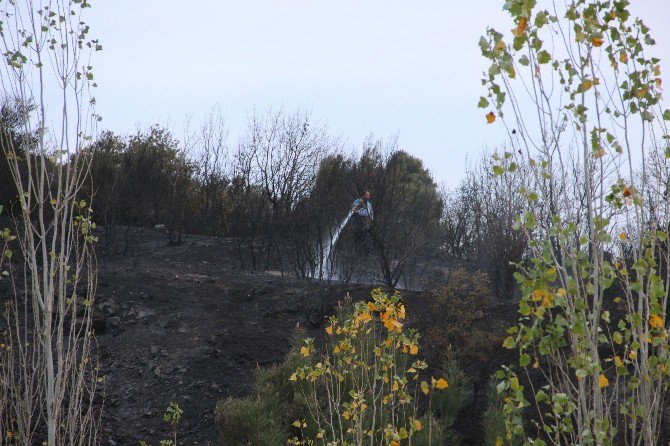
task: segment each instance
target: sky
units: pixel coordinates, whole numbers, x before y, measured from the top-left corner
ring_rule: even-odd
[[[467,160],[476,161],[484,149],[504,146],[506,139],[501,126],[487,125],[483,111],[475,106],[484,89],[479,81],[486,66],[477,42],[488,26],[507,31],[514,26],[502,8],[503,0],[406,0],[319,0],[190,0],[96,0],[86,20],[105,48],[94,59],[97,109],[103,118],[100,128],[124,135],[157,124],[168,126],[178,138],[188,120],[195,127],[218,105],[230,129],[229,143],[234,145],[246,128],[248,114],[269,109],[302,110],[310,112],[313,120],[327,127],[331,135],[342,138],[347,151],[358,149],[369,134],[384,138],[398,135],[399,147],[422,159],[438,182],[454,187],[463,176]],[[641,16],[652,30],[658,44],[652,53],[670,61],[670,0],[633,0],[632,13]]]

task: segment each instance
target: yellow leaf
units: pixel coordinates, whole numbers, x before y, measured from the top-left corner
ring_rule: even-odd
[[[562,297],[566,297],[567,293],[565,289],[564,288],[560,288],[557,290],[557,294]]]
[[[663,318],[656,314],[653,314],[649,319],[649,323],[650,327],[655,328],[663,328],[664,324]]]
[[[318,432],[316,436],[316,438],[321,439],[323,438],[323,434],[322,432]]]
[[[503,441],[501,437],[499,436],[497,436],[495,442],[495,446],[503,446]]]
[[[348,420],[352,417],[351,416],[350,412],[346,411],[342,413],[342,417],[346,420]]]
[[[307,357],[310,355],[310,351],[309,347],[305,346],[303,346],[302,348],[301,346],[300,352],[302,356]]]
[[[605,149],[601,147],[597,150],[593,152],[593,155],[595,159],[598,159],[603,157],[606,153]]]
[[[404,427],[400,429],[399,434],[400,439],[407,439],[408,437],[408,433],[406,429]]]
[[[409,353],[412,355],[417,355],[418,353],[418,346],[416,345],[412,345],[411,347],[410,345]]]
[[[647,87],[640,87],[636,92],[636,96],[639,98],[643,98],[647,93]]]
[[[394,391],[398,391],[399,387],[398,383],[397,382],[397,381],[393,383],[392,390]]]
[[[429,386],[427,382],[426,381],[422,381],[420,385],[421,387],[422,392],[427,395],[429,392]]]
[[[496,118],[495,113],[493,112],[489,112],[486,116],[487,123],[489,124],[494,122]]]
[[[334,334],[333,333],[333,327],[331,326],[329,326],[325,328],[326,333],[330,335]]]
[[[628,56],[626,52],[622,51],[619,56],[619,61],[622,63],[627,63],[628,61]]]
[[[637,357],[637,352],[635,350],[631,350],[629,353],[629,357],[631,360],[635,360]]]
[[[296,373],[294,373],[290,376],[289,380],[292,381],[297,381],[297,377]]]
[[[585,79],[582,84],[583,90],[584,92],[589,90],[593,85],[593,83],[591,80]]]
[[[627,240],[627,236],[625,232],[621,232],[619,235],[619,238],[624,241]]]
[[[525,17],[521,17],[518,23],[516,28],[512,29],[512,32],[515,37],[519,37],[524,34],[527,28],[527,20]]]
[[[301,423],[298,419],[291,424],[295,427],[299,428],[301,427]]]
[[[449,387],[449,385],[447,381],[445,379],[441,378],[437,380],[435,386],[438,390],[441,390]]]
[[[617,354],[614,358],[614,360],[616,367],[622,367],[623,365],[623,363],[621,359]]]
[[[608,386],[609,385],[609,381],[608,380],[604,374],[600,374],[598,380],[598,384],[599,388],[603,388]]]
[[[593,37],[591,41],[594,47],[601,47],[604,42],[604,40],[602,38],[598,37]]]
[[[422,429],[422,424],[420,420],[416,419],[413,422],[413,426],[415,431],[421,431]]]
[[[390,444],[390,446],[400,446],[400,444],[397,440],[393,440]]]
[[[659,88],[661,87],[662,83],[662,79],[660,78],[656,78],[655,81],[656,86]]]

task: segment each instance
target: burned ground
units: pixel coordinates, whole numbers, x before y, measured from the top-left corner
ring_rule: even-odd
[[[281,361],[289,349],[296,324],[306,330],[309,336],[320,337],[323,332],[324,319],[347,293],[355,300],[368,298],[372,286],[324,284],[283,277],[278,272],[259,272],[239,270],[231,256],[231,241],[226,239],[190,236],[180,245],[171,247],[161,233],[137,230],[132,255],[112,256],[100,251],[97,302],[99,313],[97,320],[101,373],[105,380],[103,427],[103,445],[132,445],[144,440],[152,444],[168,436],[168,427],[162,420],[163,411],[170,401],[177,402],[185,411],[178,433],[185,444],[215,445],[221,443],[214,422],[213,411],[217,401],[225,397],[247,395],[251,389],[254,369]],[[425,296],[421,292],[408,291],[404,293],[411,325],[426,331],[435,320]],[[469,408],[472,416],[485,405],[487,373],[482,373],[483,382],[473,382]],[[514,305],[508,302],[491,309],[481,322],[484,328],[496,319],[495,327],[502,326],[501,314],[514,316]],[[502,361],[497,353],[483,364],[469,365],[487,371]],[[478,426],[464,426],[466,437],[476,437]],[[438,269],[445,274],[455,265],[441,265]],[[427,355],[440,356],[426,346]]]

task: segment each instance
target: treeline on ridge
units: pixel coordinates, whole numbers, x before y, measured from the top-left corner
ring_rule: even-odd
[[[90,156],[90,179],[81,197],[92,203],[95,221],[104,231],[103,248],[122,253],[128,248],[128,228],[164,226],[170,243],[180,243],[184,233],[229,237],[233,242],[237,266],[244,269],[275,270],[305,278],[333,279],[323,268],[326,244],[349,210],[353,200],[370,190],[375,213],[370,243],[379,282],[388,286],[417,287],[426,258],[443,255],[479,262],[489,274],[498,297],[510,297],[514,284],[510,262],[520,261],[526,248],[524,237],[511,229],[515,217],[521,210],[521,202],[514,197],[515,176],[508,176],[506,184],[493,178],[488,154],[468,169],[458,187],[450,189],[438,186],[421,160],[398,148],[396,139],[366,138],[358,155],[345,153],[344,146],[306,113],[279,111],[252,114],[246,131],[234,145],[229,142],[226,122],[219,112],[214,111],[196,131],[188,131],[181,142],[165,127],[155,126],[126,137],[105,130],[85,149]],[[24,105],[5,100],[0,117],[8,139],[1,144],[13,144],[18,157],[35,149],[29,136],[19,132],[22,114],[31,112]],[[338,266],[337,279],[344,282],[353,281],[362,255],[353,242],[350,230],[346,230],[330,255]],[[0,204],[16,213],[16,193],[4,159],[0,168]]]

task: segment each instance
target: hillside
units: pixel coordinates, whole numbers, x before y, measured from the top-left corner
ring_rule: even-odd
[[[318,339],[323,332],[323,319],[333,312],[333,308],[348,292],[354,300],[367,299],[371,286],[309,283],[271,272],[239,271],[230,255],[230,240],[188,235],[180,246],[169,246],[163,234],[147,230],[135,230],[131,249],[126,256],[108,254],[102,249],[99,255],[98,307],[100,312],[96,322],[102,374],[105,378],[105,408],[103,418],[103,444],[116,445],[136,444],[141,440],[154,443],[167,434],[167,426],[162,421],[162,412],[171,400],[178,403],[184,410],[179,437],[187,444],[220,444],[213,418],[213,409],[219,399],[229,396],[242,396],[250,391],[254,369],[281,361],[289,348],[293,331],[297,323]],[[425,332],[437,321],[423,293],[406,291],[404,295],[411,324]],[[487,374],[501,362],[500,355],[477,364],[463,364],[479,372],[471,387],[470,404],[484,404]],[[486,313],[480,322],[483,329],[500,332],[503,322],[501,316],[514,317],[515,309],[512,303],[498,303],[495,308],[480,308]],[[438,345],[424,350],[433,360],[443,354]],[[463,428],[466,435],[477,435],[477,426],[467,423]],[[442,266],[446,274],[458,264]]]

